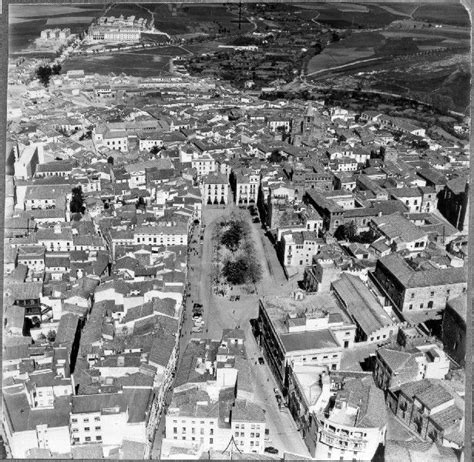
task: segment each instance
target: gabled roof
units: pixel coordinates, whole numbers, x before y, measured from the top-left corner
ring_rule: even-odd
[[[380,348],[377,352],[381,357],[384,361],[390,368],[393,373],[406,370],[416,366],[416,362],[414,359],[415,356],[411,353],[406,352],[402,351],[385,348]]]

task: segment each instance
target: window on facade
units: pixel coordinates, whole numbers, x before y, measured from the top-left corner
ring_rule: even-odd
[[[209,442],[211,443],[209,444],[213,444],[213,438],[210,438]]]
[[[91,440],[91,437],[85,437],[85,441],[88,442],[92,441]]]
[[[89,430],[90,432],[90,427],[84,427],[84,431],[88,432]]]
[[[103,438],[99,435],[96,436],[96,441],[101,441],[102,439]]]

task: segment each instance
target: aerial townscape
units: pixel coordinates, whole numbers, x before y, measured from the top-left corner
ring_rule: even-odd
[[[464,461],[469,209],[469,69],[466,64],[469,15],[461,4],[430,7],[414,4],[250,4],[226,5],[11,5],[5,181],[1,458],[52,459],[179,459],[422,461]]]

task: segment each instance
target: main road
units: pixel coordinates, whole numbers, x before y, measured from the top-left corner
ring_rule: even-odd
[[[259,224],[253,223],[251,216],[247,210],[240,212],[250,225],[256,253],[262,267],[262,278],[256,287],[256,293],[248,294],[235,288],[231,292],[240,295],[240,300],[232,303],[229,298],[216,295],[213,290],[211,282],[213,254],[215,243],[213,239],[215,228],[223,217],[228,216],[234,211],[238,213],[238,209],[231,204],[223,208],[204,207],[203,213],[204,237],[200,252],[197,256],[191,249],[189,277],[191,285],[191,293],[188,304],[188,314],[194,302],[200,302],[204,307],[204,315],[205,327],[203,332],[197,335],[190,333],[192,323],[189,313],[185,323],[183,340],[186,344],[193,337],[221,339],[223,329],[239,327],[245,331],[245,344],[254,386],[254,396],[256,401],[266,412],[268,427],[270,431],[270,440],[267,444],[279,449],[280,453],[285,451],[308,457],[308,451],[287,408],[283,407],[279,409],[273,390],[277,385],[271,372],[266,364],[260,365],[257,359],[262,355],[259,347],[252,333],[250,319],[258,317],[258,299],[264,295],[288,294],[296,287],[287,281],[277,257],[275,250]]]
[[[220,340],[224,329],[240,327],[245,331],[245,344],[254,386],[254,400],[265,410],[267,423],[270,433],[266,445],[276,447],[282,455],[284,451],[308,457],[308,451],[287,408],[283,407],[279,409],[273,390],[277,385],[271,372],[266,364],[260,365],[257,360],[262,354],[252,332],[249,320],[258,316],[258,299],[263,295],[287,294],[295,287],[287,281],[272,245],[258,224],[253,223],[248,211],[240,212],[250,225],[257,258],[261,262],[263,278],[256,286],[256,294],[247,294],[234,288],[233,293],[241,295],[239,302],[231,302],[229,298],[216,295],[211,284],[213,255],[215,244],[213,237],[215,229],[221,219],[239,210],[231,204],[224,207],[204,206],[202,216],[202,226],[195,228],[188,247],[188,295],[185,305],[184,320],[181,332],[180,345],[180,356],[192,338],[208,338]],[[192,333],[192,307],[194,303],[201,303],[204,308],[204,327],[202,333]],[[152,457],[159,457],[164,428],[163,418],[155,435]],[[169,404],[171,393],[165,401]]]

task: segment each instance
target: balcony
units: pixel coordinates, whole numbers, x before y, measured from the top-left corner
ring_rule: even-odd
[[[348,450],[364,451],[367,445],[367,443],[363,438],[349,437],[342,436],[338,434],[334,433],[327,433],[324,429],[320,436],[320,441],[332,447],[341,449]]]

